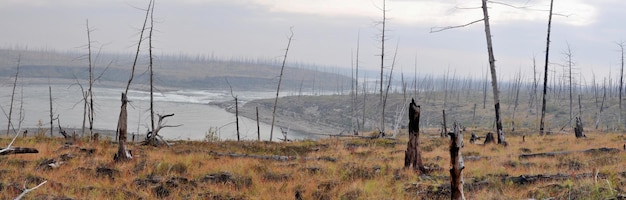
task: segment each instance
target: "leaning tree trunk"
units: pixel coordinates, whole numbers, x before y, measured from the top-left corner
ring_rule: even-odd
[[[424,166],[422,162],[420,149],[419,142],[419,130],[420,110],[420,106],[415,103],[414,98],[409,106],[409,140],[407,145],[407,149],[405,152],[405,159],[404,168],[412,168],[416,171],[420,173],[425,173],[426,171]]]
[[[463,137],[462,133],[459,129],[458,125],[455,121],[454,125],[453,130],[450,134],[450,146],[449,150],[451,158],[450,162],[451,164],[450,172],[451,178],[451,199],[456,200],[465,200],[463,189],[463,185],[464,181],[463,180],[462,171],[464,168],[464,163],[460,149],[464,146],[463,141]]]
[[[489,18],[487,4],[487,0],[482,0],[482,8],[484,16],[485,33],[486,37],[489,57],[490,70],[492,79],[492,85],[494,102],[496,122],[498,144],[507,145],[504,135],[500,113],[500,108],[499,93],[497,81],[497,77],[492,42],[490,30]]]
[[[118,120],[118,125],[117,129],[118,141],[119,145],[118,146],[118,151],[113,159],[117,162],[131,160],[132,158],[131,154],[129,152],[126,148],[125,143],[127,139],[127,104],[128,102],[127,97],[125,93],[122,93],[121,98],[121,102],[122,102],[120,114]]]

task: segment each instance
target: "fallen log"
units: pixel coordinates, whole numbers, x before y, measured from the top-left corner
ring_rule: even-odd
[[[523,154],[518,157],[521,159],[525,159],[537,157],[555,157],[559,155],[565,155],[575,153],[614,153],[621,152],[621,150],[616,148],[611,148],[603,147],[601,148],[596,148],[584,150],[572,151],[566,151],[548,152],[529,154]]]
[[[34,153],[38,153],[38,150],[34,148],[18,147],[10,147],[12,148],[4,149],[0,149],[0,155],[18,154],[25,154]]]

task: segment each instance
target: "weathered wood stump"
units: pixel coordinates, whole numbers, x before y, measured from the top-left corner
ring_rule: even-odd
[[[495,142],[495,138],[492,132],[488,132],[485,138],[484,144],[496,143]]]
[[[419,128],[420,112],[420,106],[415,103],[413,98],[412,101],[409,105],[409,140],[407,145],[407,149],[405,152],[405,159],[404,168],[411,168],[420,173],[425,173],[426,170],[422,162],[420,149],[419,142],[419,136],[420,132]]]
[[[451,166],[450,170],[451,180],[451,199],[456,200],[465,200],[463,189],[463,185],[464,181],[463,180],[462,171],[464,168],[464,163],[460,149],[464,146],[463,141],[463,137],[462,133],[459,129],[458,124],[455,122],[453,126],[453,131],[449,134],[451,139],[450,142],[450,146],[449,150],[451,158],[450,162]]]
[[[575,130],[575,134],[576,138],[583,138],[587,136],[584,133],[583,125],[581,119],[578,117],[576,117],[576,125],[574,129]]]

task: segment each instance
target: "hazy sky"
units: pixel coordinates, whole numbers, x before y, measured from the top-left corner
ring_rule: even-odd
[[[380,66],[380,45],[379,40],[382,0],[157,0],[155,10],[155,51],[159,53],[213,54],[226,57],[280,57],[285,47],[291,26],[295,34],[288,60],[326,65],[350,67],[352,52],[356,51],[357,37],[360,33],[360,67],[375,70]],[[149,0],[0,0],[0,48],[19,45],[34,49],[49,48],[63,51],[68,50],[80,51],[79,46],[86,44],[85,23],[87,18],[93,30],[92,38],[108,52],[132,52],[145,13],[137,8],[145,8]],[[463,9],[481,6],[479,0],[387,0],[388,18],[387,65],[391,65],[393,52],[397,43],[398,49],[396,69],[413,75],[415,59],[419,72],[441,74],[448,69],[460,76],[472,75],[479,76],[487,70],[488,65],[483,22],[466,27],[437,33],[429,33],[430,28],[463,24],[483,18],[481,9]],[[619,71],[619,47],[614,43],[626,39],[626,29],[624,29],[626,0],[555,0],[555,13],[561,14],[553,18],[551,62],[561,64],[565,62],[564,52],[569,42],[577,72],[590,82],[592,69],[598,76],[606,76],[611,68],[614,75]],[[508,4],[526,7],[528,9],[516,9],[500,4],[489,3],[497,69],[503,80],[512,77],[514,73],[521,70],[529,80],[532,75],[532,57],[536,56],[538,69],[542,72],[545,47],[549,0],[501,0]]]

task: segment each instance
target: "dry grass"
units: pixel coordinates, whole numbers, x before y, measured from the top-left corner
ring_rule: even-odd
[[[0,199],[10,199],[17,196],[26,182],[28,189],[47,179],[47,184],[27,195],[28,199],[38,199],[66,197],[80,199],[294,199],[297,192],[307,199],[449,199],[446,189],[449,161],[448,140],[424,134],[421,141],[424,162],[433,168],[441,168],[426,176],[420,176],[412,171],[403,169],[404,153],[406,146],[406,136],[398,140],[332,139],[288,143],[246,142],[200,142],[180,141],[170,149],[131,145],[135,160],[117,164],[112,162],[117,145],[106,142],[91,143],[79,141],[70,146],[64,146],[64,141],[59,139],[19,138],[15,146],[39,148],[39,154],[0,156]],[[517,199],[554,197],[558,199],[598,199],[613,198],[626,192],[626,155],[622,150],[618,153],[577,153],[549,158],[519,159],[520,154],[556,151],[571,151],[602,147],[622,148],[626,138],[622,134],[587,133],[588,138],[576,139],[571,135],[527,136],[524,143],[521,137],[508,137],[509,146],[466,144],[462,151],[465,156],[479,156],[488,158],[465,162],[465,191],[467,199]],[[560,180],[539,181],[526,184],[517,184],[511,177],[542,174],[547,175],[563,174],[564,178]],[[39,165],[47,159],[63,160],[61,167],[51,169]],[[283,155],[276,160],[255,158],[262,155]],[[592,176],[580,178],[576,176],[593,173],[599,171],[597,183]],[[9,142],[7,138],[0,140],[0,145],[5,145]],[[235,153],[246,157],[232,157],[227,153]],[[95,149],[95,153],[91,154],[81,149]]]

